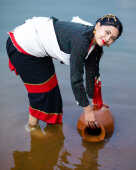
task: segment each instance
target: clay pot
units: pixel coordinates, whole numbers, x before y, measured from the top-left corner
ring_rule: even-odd
[[[81,115],[77,123],[77,128],[83,139],[84,140],[90,142],[98,142],[103,141],[106,137],[110,137],[112,134],[114,130],[114,122],[111,111],[110,110],[110,109],[105,106],[102,106],[101,109],[93,108],[96,119],[98,122],[100,126],[100,127],[101,128],[93,129],[87,126],[86,122],[85,121],[85,116],[83,112]]]

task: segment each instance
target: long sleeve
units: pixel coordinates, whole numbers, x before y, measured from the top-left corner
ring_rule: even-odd
[[[60,46],[61,51],[62,51],[65,53],[70,54],[70,75],[71,85],[75,99],[80,106],[84,107],[89,105],[89,101],[88,98],[84,84],[84,76],[85,58],[88,53],[89,45],[91,42],[93,35],[93,31],[94,27],[87,26],[80,24],[70,22],[56,21],[54,24],[55,31],[59,46]]]
[[[71,52],[70,63],[70,72],[71,84],[74,95],[77,102],[80,106],[84,107],[89,105],[89,103],[86,91],[84,86],[83,83],[84,66],[85,62],[85,56],[87,55],[88,49],[88,43],[84,42],[78,42],[78,45],[77,42],[74,42],[73,47]]]
[[[94,92],[94,83],[96,77],[97,79],[100,75],[99,68],[99,64],[101,56],[102,56],[103,50],[101,47],[97,46],[96,46],[87,59],[85,63],[86,77],[86,89],[87,93],[90,98],[93,98]]]

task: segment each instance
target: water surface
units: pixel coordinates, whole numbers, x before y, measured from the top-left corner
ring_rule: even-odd
[[[135,88],[136,80],[135,72],[136,58],[135,56],[136,52],[135,44],[136,44],[135,18],[136,4],[135,0],[118,0],[110,1],[104,0],[100,2],[95,0],[61,1],[45,0],[33,1],[1,0],[0,5],[0,69],[0,77],[1,79],[0,88],[0,165],[2,170],[31,170],[29,169],[38,170],[95,170],[135,170],[136,164],[135,160],[136,154],[136,149],[135,145],[136,141],[135,129],[136,115],[136,108],[135,104],[136,98],[136,92]],[[56,70],[63,99],[64,111],[63,126],[58,128],[57,126],[50,127],[46,127],[44,123],[40,122],[42,129],[34,132],[30,134],[25,130],[24,126],[27,122],[28,114],[28,103],[27,94],[21,80],[8,70],[8,59],[5,49],[5,45],[7,37],[7,32],[23,22],[26,19],[33,16],[55,16],[61,19],[70,20],[74,16],[78,16],[93,23],[99,17],[107,13],[115,13],[122,20],[124,27],[124,34],[112,47],[103,49],[105,52],[101,61],[100,67],[102,83],[102,90],[104,102],[109,105],[113,114],[115,121],[115,131],[111,138],[101,143],[92,144],[84,142],[82,140],[76,129],[76,124],[82,109],[76,105],[71,89],[69,79],[69,67],[62,65],[58,62],[55,62]]]

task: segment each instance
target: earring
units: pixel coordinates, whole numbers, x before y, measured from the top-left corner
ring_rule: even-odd
[[[93,33],[95,36],[96,31],[94,28]]]

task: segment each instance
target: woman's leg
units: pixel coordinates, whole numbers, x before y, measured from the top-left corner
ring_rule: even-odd
[[[33,127],[37,126],[38,122],[38,119],[30,114],[29,115],[28,125],[31,127]]]

